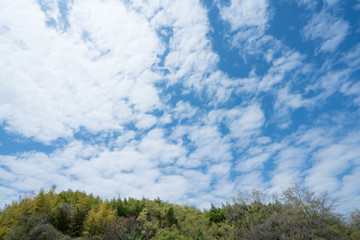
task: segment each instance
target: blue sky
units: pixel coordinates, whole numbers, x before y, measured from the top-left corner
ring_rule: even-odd
[[[59,190],[73,188],[107,197],[122,196],[157,198],[204,208],[211,202],[219,204],[240,191],[248,191],[255,188],[267,192],[281,192],[295,181],[319,191],[327,190],[333,197],[339,199],[339,211],[346,212],[360,205],[360,1],[318,0],[235,0],[225,1],[213,0],[201,1],[191,0],[155,1],[137,0],[43,0],[23,1],[1,0],[0,8],[0,206],[17,199],[19,195],[56,185]]]

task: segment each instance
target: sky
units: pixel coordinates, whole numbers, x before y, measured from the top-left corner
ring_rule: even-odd
[[[71,189],[84,191],[108,198],[116,196],[153,199],[158,197],[166,201],[206,208],[212,203],[218,205],[238,193],[255,189],[270,193],[283,191],[295,182],[319,192],[326,191],[338,201],[338,211],[346,213],[360,206],[360,0],[354,0],[155,0],[0,0],[0,207],[10,203],[21,195],[57,186],[57,191]]]

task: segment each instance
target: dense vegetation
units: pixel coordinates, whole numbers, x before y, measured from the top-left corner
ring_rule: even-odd
[[[193,207],[178,205],[164,202],[159,199],[153,200],[142,199],[138,200],[132,198],[124,199],[116,198],[109,200],[103,200],[98,197],[83,192],[70,190],[56,193],[54,188],[46,192],[42,190],[37,194],[26,196],[6,207],[0,214],[0,239],[13,240],[30,239],[43,240],[60,239],[153,239],[314,239],[360,239],[360,210],[352,211],[351,217],[344,220],[341,216],[333,212],[333,204],[326,193],[318,194],[295,185],[287,190],[279,197],[270,197],[258,191],[254,191],[249,194],[242,193],[235,197],[229,202],[219,207],[212,206],[208,211],[201,211]]]

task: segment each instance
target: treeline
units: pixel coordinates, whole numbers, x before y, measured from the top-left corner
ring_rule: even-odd
[[[316,240],[341,239],[360,240],[360,210],[354,210],[349,218],[343,218],[333,211],[333,203],[326,193],[318,194],[296,185],[284,191],[280,197],[269,196],[256,190],[251,193],[241,193],[220,207],[211,206],[208,211],[201,211],[193,207],[180,205],[164,202],[160,199],[152,200],[145,199],[139,200],[132,198],[117,198],[106,200],[83,192],[70,190],[56,193],[54,188],[46,192],[42,190],[37,194],[22,197],[19,201],[5,207],[0,214],[0,239],[13,240],[25,240],[79,239],[83,240],[150,239],[193,239],[197,240],[218,239],[293,239]]]

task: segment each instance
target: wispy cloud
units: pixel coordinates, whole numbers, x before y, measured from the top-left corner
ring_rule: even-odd
[[[269,4],[267,0],[258,0],[254,1],[246,0],[232,0],[228,6],[224,4],[218,4],[220,11],[220,15],[223,20],[230,25],[229,40],[231,47],[238,49],[243,58],[246,59],[248,55],[258,54],[264,51],[263,47],[267,45],[272,45],[272,49],[276,49],[277,41],[270,36],[264,34],[268,26],[268,22],[271,17],[271,12],[269,8]]]
[[[247,0],[231,0],[229,6],[223,6],[221,9],[221,15],[223,19],[229,22],[231,27],[232,31],[236,31],[240,29],[253,28],[253,29],[262,33],[264,31],[268,21],[269,16],[268,9],[268,2],[265,0],[257,0],[253,1]]]
[[[335,51],[338,46],[343,40],[347,34],[349,27],[348,23],[344,20],[338,17],[331,15],[328,11],[324,10],[319,13],[314,14],[314,15],[303,29],[302,33],[305,40],[315,40],[319,39],[320,41],[319,51],[326,52],[331,52]]]
[[[285,54],[279,58],[275,59],[272,61],[272,65],[269,69],[267,73],[263,78],[259,85],[260,90],[265,91],[269,91],[273,86],[274,85],[282,81],[286,73],[290,72],[298,67],[302,62],[303,56],[297,52],[286,52],[286,54]]]

